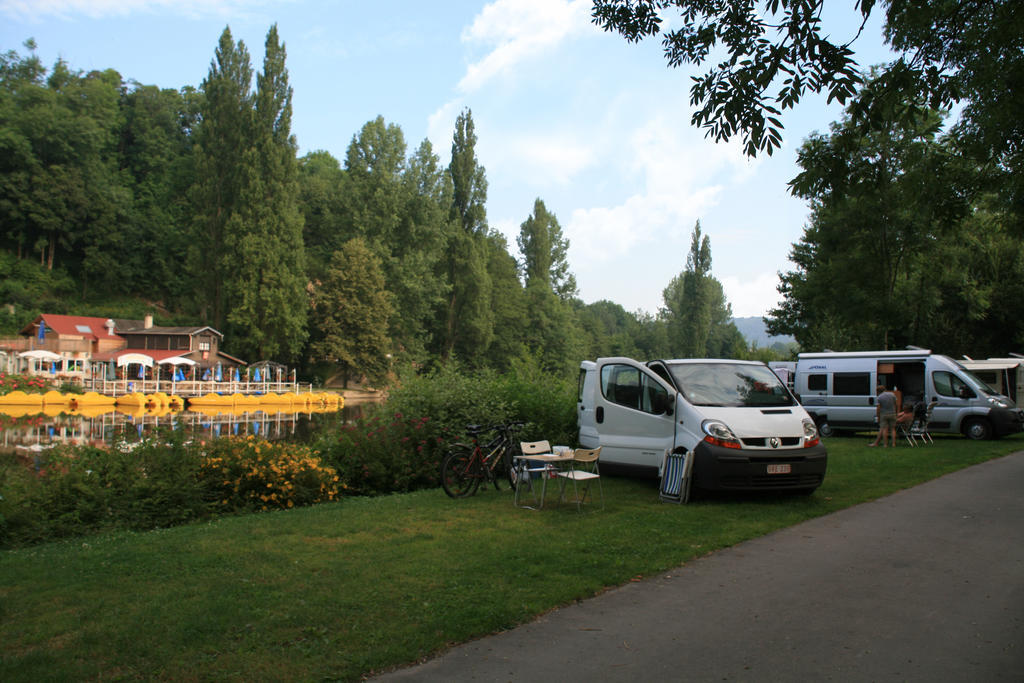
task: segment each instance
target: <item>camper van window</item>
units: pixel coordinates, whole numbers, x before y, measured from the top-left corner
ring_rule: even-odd
[[[693,405],[732,407],[774,407],[795,405],[795,401],[777,376],[766,366],[747,364],[717,363],[670,363],[669,368],[675,380],[676,386],[680,388],[687,401]]]
[[[827,375],[823,374],[814,374],[808,376],[808,390],[815,391],[827,391]]]
[[[649,413],[656,414],[654,406],[659,404],[654,397],[660,393],[667,398],[668,392],[653,378],[641,372],[635,367],[624,365],[604,365],[601,370],[601,383],[602,393],[607,400],[631,408]],[[660,402],[662,406],[666,405],[667,401]]]
[[[833,373],[833,394],[839,396],[849,396],[872,395],[870,377],[870,373]]]
[[[943,396],[958,397],[963,397],[963,391],[967,389],[967,384],[958,377],[950,372],[940,371],[932,372],[932,377],[936,392]]]

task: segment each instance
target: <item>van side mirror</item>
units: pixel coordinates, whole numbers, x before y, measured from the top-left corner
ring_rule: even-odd
[[[652,407],[654,414],[666,414],[671,415],[672,402],[668,394],[658,393],[652,397]]]

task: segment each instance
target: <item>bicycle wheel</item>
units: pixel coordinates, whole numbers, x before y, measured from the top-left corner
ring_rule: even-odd
[[[509,445],[502,456],[504,463],[498,467],[504,467],[505,476],[510,486],[513,491],[517,486],[523,474],[523,470],[526,466],[525,461],[515,459],[515,456],[522,455],[521,448],[517,445]]]
[[[473,450],[467,446],[456,446],[451,449],[443,459],[440,472],[441,484],[446,494],[453,498],[467,497],[475,493],[482,477],[482,470],[480,460],[474,457]]]

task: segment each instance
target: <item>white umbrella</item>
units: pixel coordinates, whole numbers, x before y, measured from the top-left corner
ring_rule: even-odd
[[[126,353],[118,357],[117,362],[118,367],[133,364],[140,364],[146,367],[152,367],[154,360],[152,357],[145,354],[137,353]]]
[[[179,356],[175,356],[158,361],[159,364],[184,365],[197,365],[196,361],[186,358]]]
[[[41,360],[59,360],[63,357],[61,355],[47,350],[38,349],[23,352],[18,354],[20,357]]]

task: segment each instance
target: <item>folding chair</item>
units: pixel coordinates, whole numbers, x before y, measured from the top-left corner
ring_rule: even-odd
[[[573,454],[573,458],[569,463],[569,469],[557,472],[557,476],[562,478],[560,496],[560,500],[564,500],[566,488],[569,481],[573,482],[573,490],[578,511],[582,509],[583,504],[590,495],[590,485],[595,479],[598,483],[602,509],[604,508],[603,488],[601,484],[598,464],[601,447],[594,449],[576,449]],[[582,496],[579,492],[582,487]]]
[[[692,463],[692,453],[672,453],[666,452],[662,472],[662,479],[659,496],[661,500],[668,502],[687,503],[690,496]]]
[[[911,434],[916,438],[920,438],[923,442],[933,443],[933,439],[930,435],[928,427],[931,419],[935,402],[933,401],[923,410],[923,414],[919,415],[915,409],[915,418],[911,426]]]
[[[898,422],[895,427],[896,435],[905,438],[910,446],[917,446],[913,427],[917,418],[913,418],[909,421]]]
[[[514,458],[513,465],[516,483],[514,502],[515,506],[531,508],[527,505],[520,505],[520,495],[528,488],[537,506],[542,508],[546,489],[546,480],[551,470],[550,464],[547,463]],[[545,455],[552,454],[551,446],[547,440],[532,442],[520,442],[521,455]],[[533,478],[541,478],[541,496],[538,504],[533,489]]]

